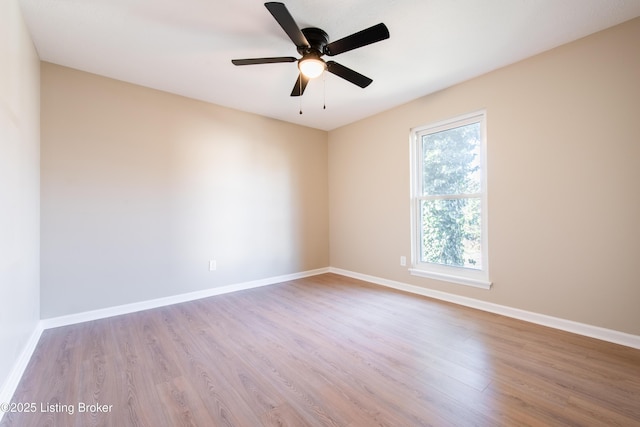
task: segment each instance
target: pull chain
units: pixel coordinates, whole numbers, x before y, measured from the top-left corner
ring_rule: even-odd
[[[299,98],[299,114],[301,115],[303,114],[302,107],[302,75],[300,72],[298,80]],[[326,74],[324,71],[322,75],[323,77],[323,110],[326,110]]]
[[[323,72],[323,110],[326,110],[326,72]]]
[[[299,114],[301,115],[303,114],[302,109],[302,73],[299,73],[298,85],[299,91]]]

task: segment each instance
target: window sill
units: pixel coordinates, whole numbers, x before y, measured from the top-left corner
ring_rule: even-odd
[[[409,271],[411,275],[434,279],[469,286],[489,290],[493,283],[489,281],[476,279],[462,276],[451,275],[447,274],[421,270],[414,268],[410,268]]]

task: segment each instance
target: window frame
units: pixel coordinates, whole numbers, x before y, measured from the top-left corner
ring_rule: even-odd
[[[489,278],[487,192],[487,147],[486,110],[480,110],[474,112],[413,128],[410,133],[411,175],[411,263],[409,271],[412,275],[455,283],[485,289],[491,289],[492,283]],[[472,196],[480,199],[481,213],[481,245],[482,265],[481,269],[475,269],[430,263],[421,261],[421,200],[434,200],[422,195],[423,178],[423,157],[421,140],[423,136],[467,125],[479,122],[481,138],[480,151],[481,187],[480,192],[473,195],[452,195],[452,198],[459,197],[469,198]]]

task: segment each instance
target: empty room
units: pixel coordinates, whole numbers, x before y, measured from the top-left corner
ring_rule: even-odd
[[[640,70],[640,3],[636,0],[460,0],[291,1],[282,2],[199,0],[4,0],[0,2],[0,427],[66,426],[640,426]]]

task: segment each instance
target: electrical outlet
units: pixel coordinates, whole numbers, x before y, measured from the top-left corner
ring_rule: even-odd
[[[405,256],[401,256],[400,259],[400,265],[402,266],[406,266],[406,258]]]
[[[215,271],[217,268],[217,261],[215,260],[210,260],[209,263],[209,271]]]

